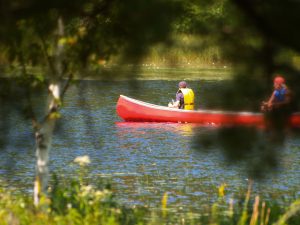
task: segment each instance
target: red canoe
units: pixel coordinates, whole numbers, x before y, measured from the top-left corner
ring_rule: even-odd
[[[207,125],[211,124],[214,125],[239,125],[264,126],[264,118],[262,113],[244,112],[219,111],[209,110],[186,110],[170,108],[165,106],[161,106],[148,103],[130,98],[121,94],[117,103],[117,113],[120,117],[126,121],[139,122],[178,122],[197,123]],[[300,113],[294,113],[291,117],[291,123],[293,127],[300,127]]]

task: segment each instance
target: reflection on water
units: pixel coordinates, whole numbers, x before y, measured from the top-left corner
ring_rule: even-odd
[[[89,155],[92,161],[90,168],[93,179],[100,178],[109,180],[118,199],[127,204],[140,204],[155,208],[161,206],[161,199],[164,193],[168,192],[168,207],[173,210],[199,212],[217,198],[217,187],[223,183],[227,183],[229,192],[237,195],[247,189],[248,177],[244,163],[239,161],[232,163],[228,162],[218,146],[211,143],[195,146],[193,140],[195,134],[201,137],[211,137],[208,142],[215,142],[218,128],[213,126],[200,127],[192,124],[158,123],[131,123],[123,122],[116,114],[115,109],[118,96],[122,94],[159,105],[165,105],[176,93],[177,81],[141,81],[139,87],[133,90],[127,82],[86,82],[73,86],[66,95],[61,119],[58,124],[53,141],[53,147],[50,157],[50,170],[72,176],[76,171],[72,165],[74,158],[83,155]],[[0,153],[0,167],[1,179],[6,181],[13,186],[18,186],[29,190],[32,186],[35,160],[34,156],[33,137],[29,122],[22,121],[19,115],[11,114],[9,119],[18,126],[10,130],[8,144]],[[300,182],[299,164],[300,160],[300,138],[296,136],[290,136],[281,155],[281,166],[278,174],[270,174],[267,180],[255,184],[255,191],[266,196],[290,196],[299,190]],[[205,109],[208,105],[217,107],[220,100],[215,90],[224,84],[220,82],[191,81],[190,85],[194,88],[197,98],[196,105]]]
[[[120,134],[124,134],[124,133],[128,132],[132,133],[132,135],[136,134],[138,136],[146,132],[150,129],[154,129],[152,130],[160,133],[163,132],[171,132],[178,133],[184,136],[191,136],[194,134],[193,130],[195,127],[199,127],[200,126],[196,124],[182,123],[165,123],[145,122],[116,122],[116,126]]]

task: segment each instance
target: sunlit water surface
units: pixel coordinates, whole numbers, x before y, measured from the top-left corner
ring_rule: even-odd
[[[215,147],[206,148],[202,146],[195,146],[193,142],[195,133],[199,135],[217,132],[217,128],[211,126],[201,127],[191,124],[161,123],[134,123],[124,122],[116,115],[116,103],[120,94],[129,96],[159,105],[165,105],[173,98],[176,91],[177,81],[159,80],[152,81],[139,81],[132,83],[125,81],[106,82],[96,81],[81,81],[67,92],[62,110],[62,115],[55,132],[50,158],[50,171],[71,176],[76,176],[76,168],[72,160],[78,156],[88,155],[91,160],[90,169],[93,180],[104,179],[111,183],[113,190],[120,202],[131,205],[144,205],[155,208],[161,206],[161,199],[164,193],[168,192],[168,208],[177,211],[188,211],[199,212],[217,199],[218,187],[226,182],[228,197],[243,196],[248,185],[249,179],[245,163],[241,162],[230,163],[223,155],[221,150]],[[23,190],[31,190],[33,182],[35,161],[34,138],[29,121],[25,121],[16,113],[11,113],[7,119],[11,124],[6,146],[0,153],[0,167],[1,179],[10,185]],[[281,153],[281,163],[276,173],[268,174],[265,180],[254,182],[254,191],[266,197],[287,198],[295,195],[299,197],[300,177],[299,165],[300,159],[300,141],[299,136],[292,136],[288,138],[284,148]],[[220,81],[200,81],[189,81],[197,96],[196,107],[206,108],[208,99],[213,100],[217,109],[219,100],[218,89],[225,84]]]

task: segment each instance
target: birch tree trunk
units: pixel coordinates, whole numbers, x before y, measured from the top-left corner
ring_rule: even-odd
[[[36,177],[34,185],[34,205],[38,205],[42,193],[46,193],[49,176],[48,161],[49,163],[49,155],[51,147],[53,131],[55,127],[56,119],[50,115],[49,115],[36,132],[35,134],[36,142]]]
[[[48,167],[53,133],[58,116],[59,118],[58,110],[61,100],[61,86],[59,82],[63,75],[63,55],[64,45],[62,41],[61,41],[64,35],[64,29],[63,22],[62,18],[58,18],[58,36],[56,52],[55,57],[55,65],[51,69],[52,73],[53,73],[50,79],[50,83],[48,88],[49,92],[49,96],[47,114],[45,118],[42,122],[35,130],[36,146],[36,176],[34,184],[34,203],[36,206],[39,204],[41,196],[46,193],[48,184],[49,176],[49,171]],[[49,64],[51,68],[51,63],[49,63]]]

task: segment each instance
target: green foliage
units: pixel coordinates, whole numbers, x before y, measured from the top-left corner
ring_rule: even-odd
[[[111,191],[103,186],[97,188],[87,183],[83,184],[80,179],[66,179],[56,176],[53,180],[53,184],[49,194],[49,198],[44,198],[38,208],[34,206],[31,197],[25,195],[15,194],[7,189],[0,189],[0,224],[104,224],[121,225],[132,224],[198,224],[221,225],[248,225],[260,224],[264,225],[273,224],[285,224],[294,225],[299,224],[300,220],[299,213],[299,199],[286,208],[275,200],[267,202],[262,202],[257,195],[253,202],[249,191],[245,199],[232,199],[225,193],[226,185],[224,184],[219,187],[219,191],[218,200],[213,203],[209,212],[198,215],[192,215],[194,213],[178,214],[168,210],[167,201],[167,195],[162,196],[162,211],[152,210],[142,207],[126,207],[119,204],[115,200]]]
[[[115,0],[111,1],[105,0],[90,0],[89,1],[75,0],[71,5],[69,1],[53,1],[48,4],[42,4],[38,1],[32,1],[29,3],[14,1],[7,1],[5,12],[1,12],[0,35],[1,33],[0,46],[4,51],[9,62],[13,62],[25,65],[40,65],[47,69],[46,65],[53,67],[52,63],[56,54],[55,49],[57,45],[64,45],[64,65],[66,70],[70,72],[79,72],[83,69],[89,68],[93,64],[101,64],[107,60],[114,54],[124,55],[123,60],[130,62],[136,61],[141,56],[147,52],[147,48],[153,44],[167,40],[172,27],[172,22],[176,19],[176,15],[180,14],[181,8],[179,1],[170,0],[166,1],[154,0],[143,2],[135,0],[129,0],[125,2]],[[58,37],[57,28],[57,24],[60,17],[63,21],[64,25],[64,37]]]

